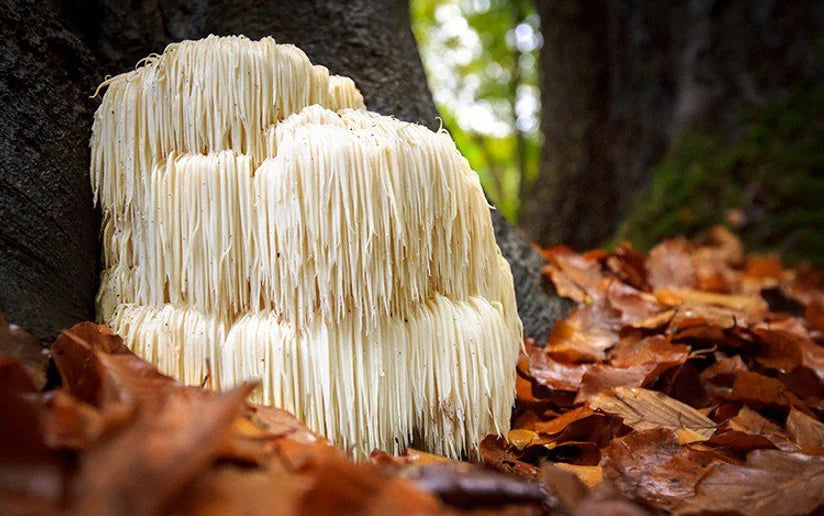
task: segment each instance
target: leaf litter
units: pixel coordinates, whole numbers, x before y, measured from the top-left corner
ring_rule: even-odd
[[[432,514],[464,512],[506,514],[642,514],[671,513],[806,514],[824,507],[824,279],[809,267],[788,268],[775,256],[748,256],[735,236],[717,227],[698,240],[666,240],[645,255],[624,244],[611,251],[598,250],[580,254],[563,247],[542,250],[548,263],[542,272],[560,294],[579,303],[566,319],[558,321],[547,343],[527,339],[518,365],[512,428],[506,436],[487,436],[476,457],[455,461],[411,448],[398,457],[377,451],[364,463],[355,463],[281,409],[247,404],[249,385],[221,395],[180,384],[132,354],[107,327],[84,322],[64,332],[48,350],[19,328],[0,318],[0,504],[3,514]]]

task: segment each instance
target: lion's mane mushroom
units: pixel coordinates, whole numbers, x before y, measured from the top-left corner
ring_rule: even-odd
[[[104,268],[98,300],[98,316],[114,328],[135,352],[185,382],[223,389],[252,378],[262,379],[254,400],[285,408],[332,441],[361,457],[376,448],[398,452],[414,439],[432,451],[454,457],[474,451],[484,435],[508,429],[514,385],[514,367],[521,339],[510,270],[496,244],[486,202],[477,177],[447,134],[365,111],[361,95],[349,79],[332,76],[294,47],[242,37],[213,37],[170,45],[162,55],[148,58],[140,69],[111,79],[95,119],[92,141],[92,181],[103,212]]]

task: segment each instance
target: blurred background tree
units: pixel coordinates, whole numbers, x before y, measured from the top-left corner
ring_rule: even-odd
[[[821,89],[824,84],[824,2],[813,0],[707,0],[695,2],[633,2],[619,0],[412,0],[413,25],[433,94],[445,124],[480,177],[488,193],[505,217],[522,228],[530,239],[545,246],[563,243],[582,249],[628,239],[641,249],[668,235],[696,233],[718,222],[733,226],[753,249],[777,249],[790,258],[809,259],[824,265],[824,215],[820,202],[824,177],[824,116]]]

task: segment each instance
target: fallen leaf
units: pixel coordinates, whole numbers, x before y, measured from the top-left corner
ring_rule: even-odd
[[[824,424],[804,413],[796,409],[792,409],[789,414],[786,423],[787,431],[790,437],[798,446],[803,451],[808,453],[813,452],[820,454],[824,451]]]
[[[668,369],[684,363],[690,356],[690,347],[683,344],[672,344],[665,338],[661,336],[642,337],[630,336],[621,339],[619,343],[610,351],[610,363],[615,366],[623,368],[642,365],[652,364],[653,366],[644,383],[658,376]]]
[[[231,515],[236,514],[261,515],[296,513],[295,509],[305,491],[309,488],[311,477],[307,475],[296,475],[279,471],[274,472],[266,469],[251,469],[230,464],[220,464],[214,466],[196,479],[171,501],[168,507],[171,514]]]
[[[538,440],[539,438],[538,434],[531,430],[521,429],[511,429],[507,435],[507,441],[513,446],[519,450],[522,450]]]
[[[699,482],[696,489],[697,495],[678,510],[677,514],[733,512],[757,516],[766,516],[809,513],[824,504],[824,457],[772,450],[757,450],[748,455],[745,465],[719,464]]]
[[[739,355],[735,355],[731,357],[724,357],[707,367],[700,375],[702,382],[723,386],[732,387],[737,372],[747,370],[747,366],[744,364]]]
[[[804,316],[814,328],[820,332],[824,333],[824,302],[816,300],[808,304],[804,312]]]
[[[605,351],[618,342],[618,333],[620,326],[616,312],[607,307],[600,304],[592,304],[576,308],[565,320],[556,321],[551,333],[547,350],[554,358],[568,362],[588,362],[604,360],[606,356]]]
[[[621,322],[625,324],[635,324],[639,322],[650,320],[662,312],[666,311],[666,308],[659,304],[655,296],[649,293],[641,291],[621,282],[613,281],[607,284],[606,295],[610,306],[621,313]]]
[[[693,361],[689,361],[663,373],[656,381],[657,389],[672,398],[687,404],[698,409],[702,414],[707,415],[704,410],[712,406],[713,401],[700,379],[700,374]]]
[[[439,507],[437,500],[430,494],[418,488],[412,483],[384,475],[376,467],[355,464],[337,456],[330,455],[325,457],[316,467],[309,479],[309,486],[299,497],[295,508],[297,514],[359,514],[367,512],[373,514],[422,514],[438,512]]]
[[[677,289],[664,289],[655,291],[655,296],[661,303],[675,306],[684,304],[689,302],[699,304],[722,307],[760,317],[767,312],[767,304],[760,296],[750,295],[739,295],[721,294],[684,288]]]
[[[446,504],[463,510],[500,508],[513,504],[540,506],[544,501],[545,496],[538,483],[484,469],[472,464],[456,462],[445,464],[435,464],[411,468],[402,472],[403,479],[407,479],[424,492],[433,494]],[[335,512],[339,512],[339,508],[334,508]],[[384,513],[396,513],[396,510]]]
[[[751,313],[726,307],[707,304],[691,301],[674,304],[675,315],[671,318],[670,326],[677,328],[702,324],[722,330],[747,325],[752,321],[757,321],[761,318]]]
[[[605,284],[605,279],[602,273],[600,263],[595,259],[574,253],[566,253],[560,252],[550,255],[550,263],[554,265],[549,272],[558,292],[562,296],[571,298],[580,303],[590,303],[600,301],[604,296],[603,291]]]
[[[556,435],[564,431],[570,424],[593,416],[602,417],[598,415],[586,404],[547,421],[533,424],[532,429],[548,435]]]
[[[537,348],[530,355],[529,361],[530,365],[529,374],[539,383],[554,389],[573,391],[577,391],[580,386],[583,376],[590,366],[589,364],[572,364],[559,361],[549,354],[548,350]]]
[[[90,449],[83,455],[75,482],[77,511],[86,514],[148,514],[155,513],[201,471],[215,459],[222,442],[228,434],[232,421],[239,414],[250,388],[244,387],[230,392],[198,400],[197,405],[184,395],[168,394],[162,406],[149,411],[142,407],[134,422],[107,440]]]
[[[736,372],[731,391],[727,389],[712,391],[715,395],[723,398],[741,401],[750,406],[757,409],[788,409],[794,407],[804,412],[810,412],[805,404],[782,383],[776,379],[746,370]]]
[[[780,449],[790,451],[794,451],[798,449],[784,434],[778,425],[745,406],[739,409],[739,413],[723,422],[709,440],[705,444],[709,446],[720,447],[726,450],[744,454],[755,449]]]
[[[493,435],[489,435],[480,443],[480,452],[483,462],[500,472],[513,474],[531,480],[535,478],[538,470],[533,466],[523,462],[507,449],[507,444],[505,440]]]
[[[21,328],[13,324],[9,324],[2,313],[0,313],[0,357],[13,358],[17,360],[31,381],[36,390],[42,390],[46,383],[46,370],[49,358],[48,354],[36,339]]]
[[[641,501],[669,511],[677,509],[687,499],[694,495],[695,486],[709,468],[685,451],[672,431],[664,428],[658,428],[650,430],[638,431],[614,441],[604,450],[604,458],[601,463],[606,478],[614,482],[624,495],[633,500]]]
[[[590,494],[588,486],[575,472],[559,466],[560,463],[550,463],[548,462],[541,465],[539,473],[539,479],[559,501],[562,508],[568,513],[573,512],[575,508],[588,498]]]
[[[551,450],[555,450],[558,446],[583,445],[592,444],[598,447],[605,446],[614,436],[619,434],[622,428],[620,420],[604,414],[593,411],[588,405],[585,404],[548,421],[538,421],[530,424],[528,427],[541,435],[533,444],[540,444]]]
[[[766,367],[786,372],[792,371],[796,366],[803,365],[816,373],[820,378],[824,379],[824,348],[816,344],[812,340],[784,330],[775,330],[760,328],[755,328],[752,333],[759,338],[760,346],[756,360]]]
[[[578,505],[573,513],[573,516],[590,516],[594,515],[605,516],[649,516],[651,513],[632,503],[626,500],[620,499],[588,499]]]
[[[606,390],[616,387],[640,387],[651,377],[656,368],[656,364],[648,362],[642,364],[625,367],[618,367],[602,364],[593,364],[584,375],[576,399],[576,403],[585,401]]]
[[[603,468],[600,466],[586,466],[557,462],[552,464],[558,468],[574,473],[588,488],[593,488],[602,482],[603,478]]]
[[[106,433],[128,424],[134,414],[135,407],[131,405],[112,406],[103,413],[92,406],[78,400],[64,391],[54,391],[45,395],[41,401],[40,412],[41,427],[46,441],[50,448],[57,450],[83,450],[97,441]]]
[[[716,427],[715,423],[695,409],[659,392],[646,389],[617,387],[601,393],[590,400],[590,406],[622,418],[625,424],[639,431],[658,428],[663,428],[675,431],[682,429],[689,429],[707,440]]]
[[[25,514],[45,514],[56,513],[65,489],[61,461],[49,448],[40,426],[37,409],[20,389],[19,384],[33,386],[25,368],[14,358],[4,358],[0,368],[0,412],[2,419],[0,426],[0,489],[0,507],[4,508],[3,513],[10,512]]]
[[[657,290],[670,287],[683,288],[691,288],[696,286],[696,272],[693,265],[688,243],[683,239],[675,239],[662,242],[651,249],[648,256],[646,266],[649,272],[648,277],[650,285]]]

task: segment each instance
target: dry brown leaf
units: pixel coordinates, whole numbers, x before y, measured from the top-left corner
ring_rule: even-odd
[[[688,242],[683,239],[674,239],[665,241],[657,245],[650,251],[646,265],[649,272],[649,283],[655,289],[659,290],[665,288],[692,288],[696,286],[696,272],[693,265]]]
[[[722,307],[760,317],[767,312],[767,304],[760,296],[750,295],[739,295],[721,294],[684,288],[677,289],[664,289],[655,291],[655,296],[661,303],[675,306],[684,304],[689,302],[694,303]]]
[[[824,504],[824,457],[772,450],[757,450],[748,455],[745,465],[719,464],[696,486],[697,495],[680,509],[676,514],[688,514],[708,512],[733,512],[756,516],[767,516],[809,513]]]
[[[573,471],[558,466],[559,463],[550,463],[548,462],[541,465],[539,473],[539,479],[557,499],[565,512],[570,513],[585,500],[591,495],[588,487],[584,481]]]
[[[590,405],[595,408],[623,418],[625,424],[639,431],[660,428],[676,431],[683,429],[691,430],[704,439],[708,439],[716,427],[715,423],[710,419],[691,407],[659,392],[641,388],[630,388],[618,387],[601,393],[590,400]]]
[[[664,336],[638,337],[634,334],[621,339],[618,345],[610,351],[610,363],[615,366],[623,368],[641,365],[652,364],[652,368],[644,382],[651,380],[670,368],[685,363],[690,356],[690,347],[683,344],[672,344]]]
[[[817,300],[807,305],[804,314],[804,316],[815,329],[824,334],[824,302]]]
[[[760,317],[754,315],[748,312],[738,310],[734,310],[730,308],[700,303],[692,301],[689,301],[674,307],[675,313],[670,322],[670,326],[677,328],[699,324],[709,325],[717,328],[720,330],[741,326],[745,326],[751,322],[760,320]]]
[[[13,324],[9,324],[2,313],[0,313],[0,357],[15,358],[20,364],[37,391],[42,390],[46,382],[46,370],[49,358],[48,354],[40,344],[40,342],[21,328]]]
[[[605,351],[617,343],[620,326],[617,312],[601,304],[592,304],[576,308],[565,320],[556,321],[551,333],[547,350],[554,358],[567,362],[588,362],[604,360],[606,358]]]
[[[580,303],[590,303],[600,301],[604,295],[605,282],[600,263],[595,259],[574,253],[553,253],[550,258],[550,263],[554,265],[550,271],[550,275],[560,295],[571,298]]]
[[[789,331],[760,328],[755,328],[752,333],[759,338],[760,346],[756,360],[764,366],[784,372],[789,372],[799,365],[807,367],[816,373],[820,378],[824,379],[824,348],[818,345],[810,339]]]
[[[647,321],[657,316],[662,312],[666,311],[667,307],[662,306],[652,294],[638,290],[626,284],[616,281],[612,281],[607,284],[606,295],[610,306],[621,313],[621,323],[629,325]]]
[[[530,352],[529,365],[529,374],[538,383],[554,389],[572,391],[576,391],[580,386],[583,376],[590,366],[589,364],[572,364],[560,361],[552,357],[546,349],[535,348]]]
[[[441,512],[437,499],[407,481],[387,476],[373,466],[353,464],[339,456],[330,455],[325,457],[317,464],[309,478],[309,485],[296,502],[295,513],[300,514],[422,514]]]
[[[191,399],[174,393],[167,396],[162,408],[149,411],[144,406],[134,421],[115,435],[87,450],[80,461],[80,469],[75,480],[78,514],[121,514],[127,512],[138,514],[154,514],[215,459],[235,417],[239,414],[250,389],[245,387],[231,392],[201,399],[195,405]]]
[[[537,422],[532,425],[532,429],[547,435],[556,435],[562,432],[571,424],[584,419],[594,416],[601,417],[601,415],[594,412],[589,406],[585,404],[577,408],[562,414],[548,421]]]
[[[58,458],[48,447],[39,423],[37,409],[26,397],[33,393],[32,383],[24,368],[16,359],[4,358],[0,364],[0,412],[2,419],[0,426],[0,507],[4,508],[3,512],[11,512],[21,514],[54,514],[58,512],[58,505],[64,495],[63,466]]]
[[[401,470],[399,474],[425,492],[434,494],[443,502],[457,508],[471,510],[501,510],[512,504],[518,504],[522,513],[530,514],[529,508],[535,509],[545,502],[545,494],[538,483],[513,476],[501,474],[476,465],[463,462],[451,462],[422,466],[416,466]],[[372,511],[377,514],[394,514],[398,511]],[[372,510],[371,504],[368,508]]]
[[[584,375],[575,402],[579,403],[590,399],[597,394],[614,387],[640,387],[651,377],[656,368],[656,364],[650,362],[627,367],[616,367],[604,364],[593,364]]]
[[[769,279],[778,280],[782,278],[785,272],[784,267],[780,259],[775,256],[755,256],[748,258],[746,266],[743,274],[749,277],[759,279]]]
[[[796,409],[792,409],[789,414],[786,423],[787,431],[790,437],[798,446],[803,451],[821,453],[824,451],[824,424],[804,413]]]
[[[523,429],[511,429],[507,435],[507,441],[513,446],[519,450],[522,450],[528,446],[538,441],[539,437],[537,433],[531,430]]]
[[[705,444],[711,446],[722,448],[733,453],[737,452],[744,454],[755,449],[779,449],[789,451],[794,451],[798,449],[787,437],[778,425],[745,406],[739,410],[738,414],[724,421],[713,435]]]
[[[510,473],[531,480],[535,479],[538,469],[522,461],[508,449],[506,441],[502,438],[493,435],[489,435],[480,443],[480,452],[482,460],[495,470],[505,473]]]
[[[603,468],[600,466],[585,466],[559,462],[557,462],[552,464],[557,467],[574,473],[587,487],[592,488],[601,483],[603,479]]]
[[[606,263],[610,270],[625,283],[640,290],[649,291],[649,285],[647,281],[646,256],[642,253],[633,250],[630,244],[625,242],[618,246],[612,255],[607,258]]]
[[[678,442],[673,432],[663,428],[635,432],[614,441],[604,451],[603,466],[605,477],[613,481],[625,496],[633,500],[638,500],[666,510],[674,510],[694,494],[695,485],[708,470],[708,465],[685,450]]]
[[[702,382],[731,387],[734,381],[736,373],[740,371],[746,371],[747,367],[738,355],[730,357],[724,357],[718,360],[701,372],[700,377]]]
[[[808,414],[810,409],[781,382],[773,378],[746,370],[736,372],[731,390],[725,389],[714,391],[715,395],[723,398],[741,401],[750,406],[757,409],[768,408],[788,409],[794,407]]]

